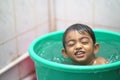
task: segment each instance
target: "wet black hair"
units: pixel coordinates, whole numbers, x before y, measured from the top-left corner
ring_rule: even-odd
[[[68,32],[73,31],[78,31],[80,34],[80,32],[84,32],[84,31],[88,33],[92,39],[93,40],[93,44],[97,43],[96,42],[95,34],[94,33],[92,29],[88,26],[84,24],[72,24],[74,25],[69,26],[64,33],[63,38],[63,46],[65,49],[65,43],[66,43],[65,39]]]

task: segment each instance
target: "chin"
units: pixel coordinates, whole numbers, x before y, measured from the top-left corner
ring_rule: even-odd
[[[86,61],[84,60],[75,60],[74,63],[77,64],[86,65]]]

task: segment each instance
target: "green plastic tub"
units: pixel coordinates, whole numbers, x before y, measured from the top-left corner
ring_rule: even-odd
[[[29,48],[29,52],[30,56],[34,62],[36,71],[37,79],[38,80],[120,80],[120,34],[115,32],[103,30],[94,30],[96,37],[98,43],[100,43],[100,50],[98,54],[95,56],[101,56],[107,59],[110,63],[108,64],[103,65],[99,65],[91,66],[93,65],[88,66],[78,65],[72,65],[64,64],[65,61],[71,62],[70,61],[69,59],[65,59],[62,55],[61,50],[63,48],[62,43],[62,38],[64,31],[59,31],[50,33],[45,35],[38,38],[32,42]]]

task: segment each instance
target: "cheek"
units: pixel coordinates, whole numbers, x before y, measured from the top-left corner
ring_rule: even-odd
[[[66,48],[67,55],[68,54],[72,54],[74,50],[72,49],[74,48]]]
[[[66,48],[66,52],[68,53],[72,52],[72,49],[70,48]]]
[[[91,45],[85,45],[84,47],[86,51],[91,52],[93,52],[93,46]]]

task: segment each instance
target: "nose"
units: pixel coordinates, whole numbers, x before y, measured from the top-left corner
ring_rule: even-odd
[[[79,43],[77,43],[75,48],[77,49],[75,50],[79,50],[82,49],[82,45]]]

